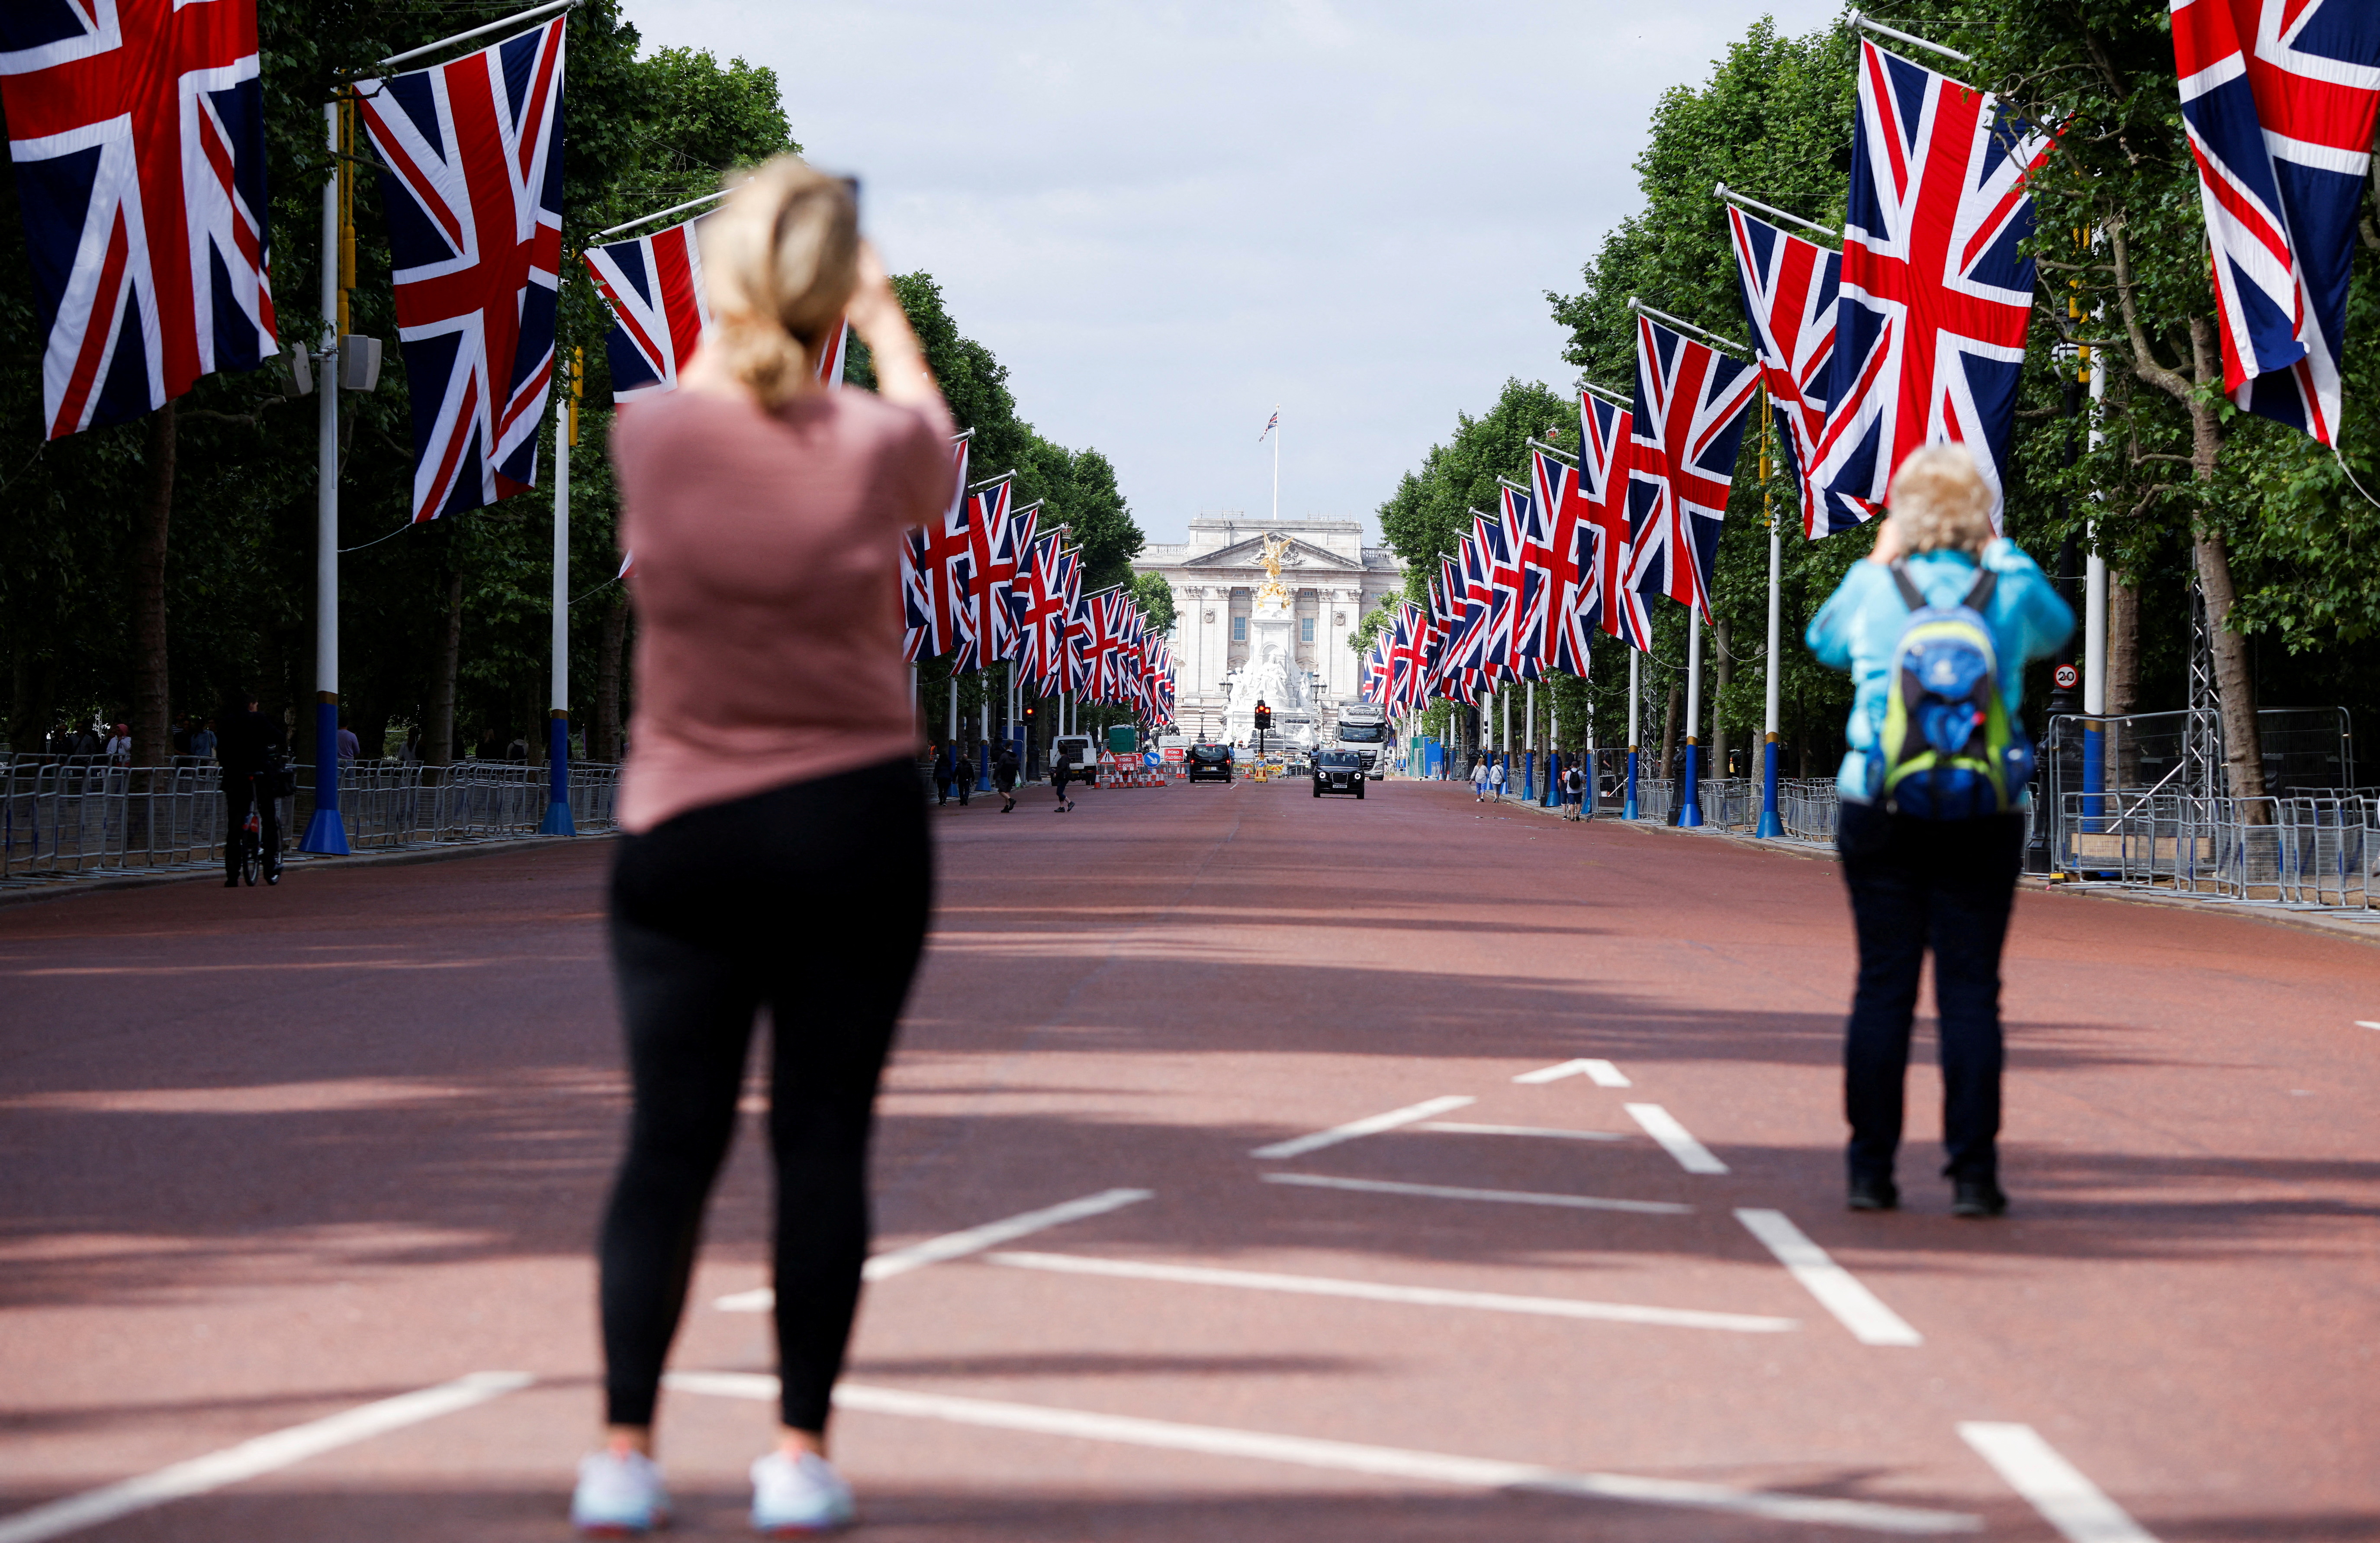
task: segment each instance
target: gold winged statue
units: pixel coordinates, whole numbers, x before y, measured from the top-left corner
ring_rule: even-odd
[[[1282,559],[1294,543],[1286,534],[1269,534],[1262,539],[1260,563],[1267,575],[1267,580],[1258,589],[1255,598],[1258,605],[1276,601],[1285,608],[1291,603],[1290,591],[1281,582]]]

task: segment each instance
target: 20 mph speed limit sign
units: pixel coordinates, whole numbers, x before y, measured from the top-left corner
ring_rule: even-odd
[[[2077,667],[2070,663],[2060,663],[2055,670],[2055,683],[2057,687],[2063,690],[2072,690],[2079,685],[2080,675]]]

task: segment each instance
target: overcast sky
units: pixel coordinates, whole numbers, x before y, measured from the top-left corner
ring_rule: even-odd
[[[1178,541],[1196,511],[1270,509],[1272,456],[1257,438],[1277,404],[1282,416],[1280,505],[1284,517],[1359,516],[1377,536],[1376,509],[1462,410],[1481,411],[1508,377],[1569,383],[1544,291],[1571,291],[1605,231],[1637,206],[1633,164],[1660,91],[1706,78],[1710,63],[1765,11],[1793,33],[1826,23],[1833,0],[1575,0],[1500,5],[1342,6],[1324,0],[1022,5],[625,0],[648,47],[695,46],[774,68],[794,134],[818,165],[864,178],[864,222],[895,271],[929,270],[962,330],[989,346],[1007,368],[1021,414],[1056,443],[1105,452],[1148,539]]]

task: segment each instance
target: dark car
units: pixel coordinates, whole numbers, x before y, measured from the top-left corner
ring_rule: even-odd
[[[1232,758],[1231,748],[1226,745],[1196,744],[1187,747],[1185,758],[1187,770],[1186,780],[1193,783],[1203,780],[1229,783],[1232,779]]]
[[[1327,792],[1350,793],[1359,799],[1366,797],[1366,779],[1361,759],[1356,752],[1342,750],[1322,750],[1314,755],[1312,776],[1314,796],[1318,797]]]

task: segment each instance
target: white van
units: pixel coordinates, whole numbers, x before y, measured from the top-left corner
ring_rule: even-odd
[[[1068,768],[1070,776],[1091,785],[1096,785],[1099,767],[1094,741],[1087,735],[1060,735],[1052,740],[1050,753],[1051,771],[1062,765]]]

